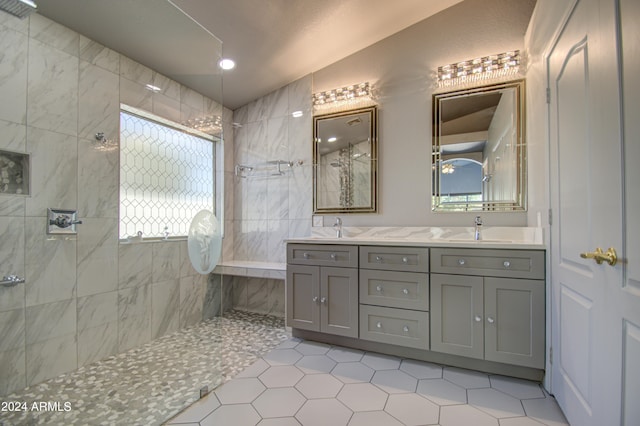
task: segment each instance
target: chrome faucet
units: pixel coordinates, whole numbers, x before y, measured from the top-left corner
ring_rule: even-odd
[[[333,226],[333,227],[336,231],[336,238],[341,238],[343,237],[342,224],[342,220],[340,217],[336,217],[336,220]]]
[[[476,216],[474,222],[475,225],[474,240],[479,241],[482,239],[481,232],[481,227],[483,223],[481,216]]]

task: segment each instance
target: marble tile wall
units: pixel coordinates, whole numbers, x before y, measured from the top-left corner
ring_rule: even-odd
[[[285,246],[283,242],[286,238],[310,235],[312,208],[312,147],[311,143],[312,115],[311,95],[312,89],[312,79],[309,75],[234,111],[233,121],[237,126],[234,136],[234,164],[264,166],[267,161],[279,160],[292,161],[297,164],[281,176],[250,175],[246,178],[233,177],[234,189],[233,211],[234,247],[233,254],[235,260],[275,262],[285,263]],[[303,112],[301,117],[292,117],[294,111]],[[301,166],[296,163],[302,161]]]
[[[101,132],[117,140],[119,129],[119,106],[122,102],[180,122],[203,112],[221,112],[222,107],[199,94],[87,38],[37,14],[22,20],[0,12],[0,149],[31,153],[31,197],[0,196],[0,275],[14,274],[26,278],[26,284],[0,289],[0,396],[123,351],[220,313],[222,283],[197,274],[189,265],[186,242],[178,241],[132,244],[120,244],[118,240],[119,152],[96,147],[94,133]],[[77,209],[82,222],[75,238],[52,238],[45,233],[46,207]],[[229,136],[227,147],[226,170],[233,170],[233,138]],[[234,232],[226,232],[224,256],[232,257]],[[224,130],[232,135],[232,112],[223,110]],[[232,175],[228,174],[227,198],[233,202]],[[164,90],[153,94],[143,87],[150,82]],[[233,208],[227,211],[226,225],[233,229]]]
[[[225,170],[232,172],[236,164],[254,166],[262,172],[242,178],[229,174],[226,181],[233,187],[226,193],[233,193],[232,198],[227,199],[227,218],[233,219],[227,227],[227,232],[232,232],[232,237],[223,253],[224,259],[286,263],[285,238],[309,236],[311,232],[312,198],[312,106],[311,101],[312,79],[309,75],[234,111],[233,120],[236,127],[233,137],[233,157],[230,163],[225,164]],[[235,276],[225,278],[231,284],[233,307],[241,310],[284,317],[285,286],[283,280]],[[269,176],[269,169],[265,162],[275,160],[293,161],[296,165],[281,176]],[[297,111],[303,112],[301,117],[295,117],[291,114]]]

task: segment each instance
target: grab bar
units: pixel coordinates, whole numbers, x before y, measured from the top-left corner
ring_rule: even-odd
[[[25,282],[25,278],[21,278],[16,275],[7,275],[9,276],[4,276],[0,282],[0,286],[1,285],[5,287],[12,287]]]

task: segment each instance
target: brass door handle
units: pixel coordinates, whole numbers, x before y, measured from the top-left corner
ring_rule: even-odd
[[[602,264],[603,261],[605,261],[612,266],[616,265],[618,259],[617,254],[614,248],[610,248],[605,252],[599,247],[593,252],[580,253],[580,257],[587,259],[594,259],[597,264]]]

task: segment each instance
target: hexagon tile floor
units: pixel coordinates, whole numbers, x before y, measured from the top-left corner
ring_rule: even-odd
[[[166,423],[167,425],[300,426],[353,426],[435,425],[448,426],[556,426],[568,424],[554,398],[545,392],[538,383],[361,351],[292,338],[281,344],[230,381],[220,387]]]

